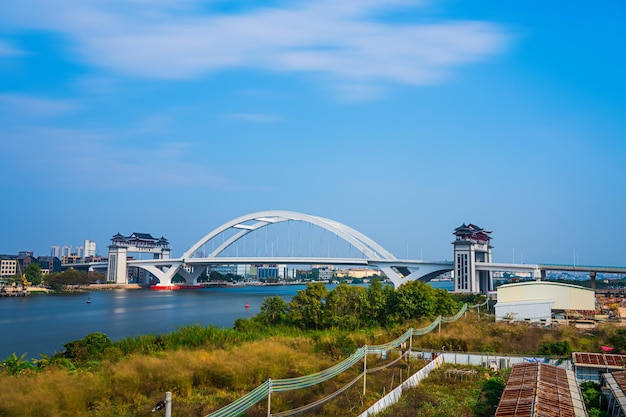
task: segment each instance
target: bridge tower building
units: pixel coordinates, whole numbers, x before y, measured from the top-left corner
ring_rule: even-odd
[[[112,281],[118,284],[129,284],[128,257],[128,253],[149,253],[153,254],[153,259],[170,259],[171,251],[169,247],[169,242],[163,237],[159,238],[155,238],[146,233],[134,233],[127,237],[118,233],[111,238],[111,245],[109,245],[107,273],[107,281]]]
[[[463,225],[456,228],[453,233],[457,237],[453,243],[454,247],[454,291],[466,293],[481,293],[485,294],[489,291],[493,290],[493,281],[491,271],[476,271],[476,263],[492,263],[492,246],[490,245],[491,235],[491,231],[487,231],[473,224]]]

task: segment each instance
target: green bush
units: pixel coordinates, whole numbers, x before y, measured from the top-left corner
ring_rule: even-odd
[[[571,347],[569,341],[557,341],[553,342],[543,342],[540,346],[538,353],[539,355],[550,356],[565,356],[571,354]]]
[[[80,361],[84,361],[98,359],[102,358],[106,349],[112,346],[112,343],[110,339],[106,334],[99,332],[95,332],[85,336],[85,338],[67,343],[63,346],[66,348],[64,355],[65,357]]]

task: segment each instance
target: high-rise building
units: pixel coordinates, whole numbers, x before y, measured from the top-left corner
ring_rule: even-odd
[[[59,259],[61,258],[61,247],[58,245],[54,246],[51,246],[51,249],[50,256],[55,257]]]
[[[96,241],[86,240],[84,242],[84,258],[95,257],[96,255]]]
[[[493,283],[492,276],[490,271],[476,271],[476,263],[492,263],[492,247],[490,243],[492,233],[472,224],[466,225],[464,224],[456,229],[453,234],[457,237],[453,243],[454,247],[454,291],[466,293],[481,293],[485,294],[489,291],[493,290]]]

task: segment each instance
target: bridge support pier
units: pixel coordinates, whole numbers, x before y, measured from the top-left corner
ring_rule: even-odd
[[[596,277],[597,273],[594,271],[590,271],[591,289],[593,289],[595,292],[596,286]]]

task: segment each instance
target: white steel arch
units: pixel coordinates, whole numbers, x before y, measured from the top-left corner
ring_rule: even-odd
[[[341,223],[318,216],[313,216],[296,212],[276,210],[270,210],[253,213],[236,218],[220,226],[207,234],[182,255],[182,259],[188,259],[207,242],[222,233],[230,229],[238,229],[240,230],[210,253],[209,257],[216,257],[229,246],[249,233],[260,229],[266,226],[286,221],[302,221],[310,223],[322,228],[338,236],[355,247],[366,257],[371,260],[391,261],[396,259],[392,254],[374,241],[361,233]],[[249,222],[256,222],[251,225],[245,224]]]
[[[289,221],[304,221],[326,230],[341,238],[361,252],[364,258],[355,259],[351,258],[341,259],[316,258],[316,262],[327,263],[333,260],[338,261],[342,264],[367,265],[381,270],[393,283],[396,288],[409,281],[418,279],[429,280],[435,276],[446,271],[452,270],[452,262],[432,262],[400,260],[370,238],[350,227],[339,222],[321,217],[296,212],[277,210],[270,210],[248,214],[232,220],[218,227],[206,235],[197,242],[178,259],[131,260],[128,264],[145,269],[159,279],[160,285],[166,286],[171,285],[174,275],[179,274],[188,282],[195,284],[200,274],[201,269],[193,267],[208,264],[227,259],[216,257],[228,247],[249,233],[273,224]],[[202,258],[194,258],[193,255],[204,245],[220,234],[230,229],[238,230],[222,243],[207,256]],[[259,258],[230,258],[228,262],[240,262],[245,261],[249,263],[259,262]],[[302,262],[312,261],[311,259],[295,258]],[[290,258],[282,258],[281,262],[289,262]],[[185,270],[186,266],[191,266],[191,271]]]

